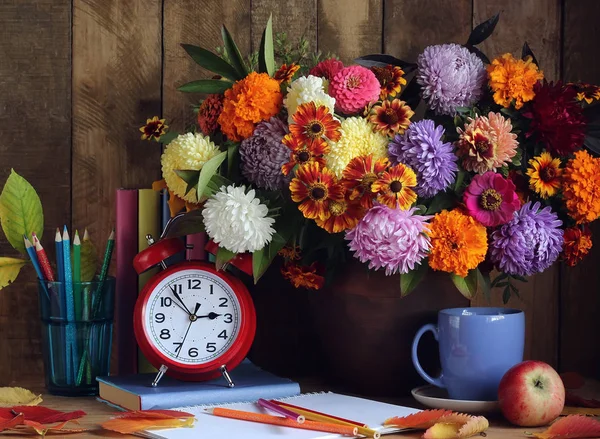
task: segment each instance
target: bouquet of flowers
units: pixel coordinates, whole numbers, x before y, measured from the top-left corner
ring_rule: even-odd
[[[507,53],[491,61],[476,47],[490,35],[499,20],[496,16],[474,28],[466,44],[444,44],[427,47],[414,63],[381,54],[363,56],[349,66],[334,57],[309,56],[302,41],[295,50],[275,50],[271,20],[267,23],[258,53],[243,59],[226,27],[222,31],[224,46],[219,55],[197,46],[182,45],[191,58],[216,76],[181,85],[180,91],[207,95],[197,108],[197,126],[186,133],[168,132],[164,119],[153,118],[141,129],[143,139],[154,139],[166,145],[161,161],[163,180],[154,186],[168,189],[172,215],[183,209],[195,210],[197,230],[205,230],[215,247],[217,266],[249,257],[256,282],[277,257],[282,257],[281,274],[296,287],[319,289],[334,278],[335,270],[352,257],[387,275],[400,275],[400,294],[409,294],[430,269],[448,273],[459,290],[468,297],[495,286],[504,288],[505,301],[518,290],[514,282],[544,270],[560,259],[573,266],[585,257],[592,245],[588,224],[600,216],[599,110],[600,88],[589,84],[546,81],[530,48],[525,44],[521,59]]]

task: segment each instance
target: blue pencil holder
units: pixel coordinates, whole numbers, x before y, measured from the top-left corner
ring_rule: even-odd
[[[38,282],[39,298],[42,322],[42,344],[46,385],[49,392],[54,395],[71,396],[97,395],[99,387],[95,377],[109,375],[114,313],[115,277],[107,277],[105,281],[73,282],[73,294],[66,294],[64,282]]]

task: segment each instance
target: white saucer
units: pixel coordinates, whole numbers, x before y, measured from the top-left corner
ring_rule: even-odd
[[[446,390],[430,385],[414,388],[411,392],[414,398],[419,402],[428,407],[432,408],[445,409],[459,412],[472,414],[491,413],[499,411],[499,406],[497,401],[481,401],[459,400],[449,399]]]

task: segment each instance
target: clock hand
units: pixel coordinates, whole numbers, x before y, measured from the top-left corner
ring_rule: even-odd
[[[195,309],[193,315],[191,312],[190,315],[190,322],[185,333],[178,353],[177,354],[176,358],[178,358],[180,354],[183,350],[184,344],[192,324],[197,320],[196,314],[200,307],[200,303],[196,303]]]
[[[203,318],[208,318],[212,320],[216,319],[218,317],[222,315],[212,312],[208,313],[210,314],[200,316],[196,316],[198,319]]]
[[[183,305],[183,309],[190,315],[192,314],[188,309],[181,297],[177,292],[176,289],[171,287],[172,288],[170,288],[175,298]],[[181,306],[180,307],[181,309]]]

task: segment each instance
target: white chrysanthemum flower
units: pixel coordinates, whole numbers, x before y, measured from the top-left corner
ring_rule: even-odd
[[[200,170],[205,163],[220,152],[217,146],[208,137],[201,134],[187,133],[179,136],[170,142],[161,156],[162,174],[166,182],[168,188],[176,195],[191,203],[197,203],[198,201],[195,190],[191,190],[187,195],[186,192],[187,184],[181,177],[176,174],[175,170]]]
[[[334,114],[335,99],[327,94],[326,89],[328,82],[322,78],[310,75],[296,79],[291,83],[287,90],[287,94],[284,100],[284,105],[287,109],[288,113],[288,123],[293,123],[292,117],[296,111],[299,105],[313,101],[317,107],[324,106],[328,108],[331,114]]]
[[[270,242],[275,231],[272,226],[276,220],[267,216],[269,209],[256,198],[254,189],[247,192],[245,186],[236,187],[232,185],[227,187],[222,186],[219,191],[206,201],[202,213],[207,234],[214,242],[232,252],[236,253],[253,252],[261,249]]]

